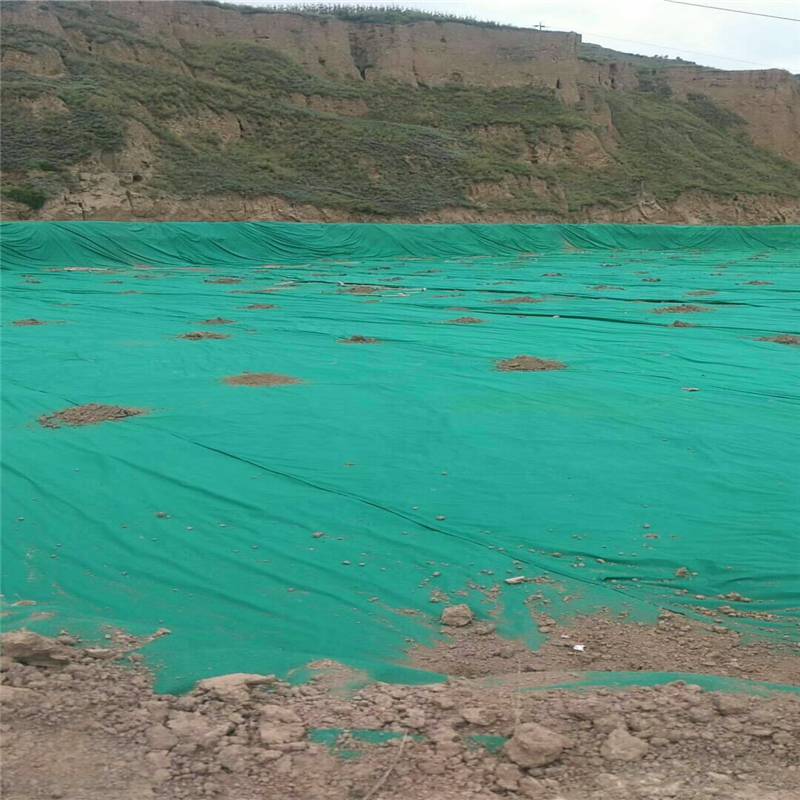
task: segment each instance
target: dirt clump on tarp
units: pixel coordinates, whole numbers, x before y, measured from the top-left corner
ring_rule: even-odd
[[[712,296],[718,294],[718,292],[713,290],[694,290],[686,292],[687,296],[695,297]]]
[[[714,309],[707,308],[700,306],[689,304],[683,304],[681,305],[668,306],[654,309],[652,313],[659,314],[695,313],[705,313],[710,312]]]
[[[773,281],[757,280],[749,281],[743,285],[756,286],[760,286],[773,285]]]
[[[337,343],[344,344],[376,344],[380,341],[376,338],[359,335],[354,335],[346,339],[339,339]]]
[[[230,338],[229,335],[206,331],[199,331],[195,332],[190,332],[177,337],[180,338],[192,341],[203,340],[221,340]]]
[[[448,324],[468,325],[477,324],[483,324],[483,320],[478,318],[465,316],[466,317],[461,317],[450,320],[447,320]]]
[[[273,304],[251,304],[246,307],[246,310],[270,310],[278,308]]]
[[[236,321],[220,317],[202,320],[202,324],[211,325],[215,325],[234,324]]]
[[[371,295],[379,292],[384,288],[382,287],[370,285],[362,285],[356,284],[347,286],[339,290],[339,293],[355,295]]]
[[[12,321],[13,325],[18,327],[37,326],[47,325],[49,323],[33,318],[28,319],[23,319]]]
[[[225,377],[224,382],[229,385],[238,386],[263,387],[273,387],[287,385],[299,384],[303,382],[302,380],[294,377],[272,373],[244,373],[240,375]]]
[[[567,365],[561,362],[553,360],[547,360],[525,355],[521,355],[513,358],[498,361],[495,368],[499,371],[508,372],[536,372],[562,370],[567,368]]]
[[[786,345],[795,346],[800,346],[800,336],[787,334],[785,335],[780,335],[773,337],[763,337],[758,339],[758,341],[764,341]]]
[[[214,284],[238,284],[242,282],[240,278],[226,277],[220,277],[222,278],[205,279],[203,283]]]
[[[347,669],[330,661],[309,664],[310,682],[294,686],[271,675],[235,674],[204,679],[187,695],[156,695],[135,640],[106,642],[104,647],[82,647],[66,633],[54,641],[28,633],[23,646],[5,648],[0,695],[4,709],[2,796],[9,798],[112,798],[116,800],[195,800],[202,797],[236,800],[259,797],[349,800],[354,797],[388,800],[499,800],[510,797],[537,800],[646,800],[678,797],[684,800],[795,800],[797,783],[796,744],[800,729],[800,698],[787,694],[752,695],[704,691],[700,686],[677,682],[654,687],[557,689],[557,685],[580,681],[581,672],[522,673],[507,661],[508,671],[485,679],[455,679],[419,686],[361,682],[344,689],[338,676]],[[34,652],[57,656],[43,660],[27,657]],[[5,634],[6,643],[21,634]]]
[[[503,299],[499,299],[492,301],[495,304],[507,305],[526,304],[531,304],[543,302],[542,299],[529,296],[523,296],[519,297],[515,297]]]
[[[148,413],[145,409],[132,408],[110,405],[91,403],[70,408],[48,415],[44,415],[39,418],[39,424],[46,428],[75,427],[99,424],[106,422],[115,422]]]
[[[679,320],[677,320],[671,323],[670,327],[677,328],[693,328],[698,327],[697,325]]]

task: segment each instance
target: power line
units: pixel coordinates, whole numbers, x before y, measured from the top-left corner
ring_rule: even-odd
[[[721,7],[690,2],[686,2],[686,0],[665,0],[665,2],[682,5],[729,12],[774,19],[788,21],[800,22],[800,18],[793,18],[743,10]]]

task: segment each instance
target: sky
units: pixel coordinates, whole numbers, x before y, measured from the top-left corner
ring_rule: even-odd
[[[617,50],[648,55],[667,55],[729,70],[769,68],[779,68],[800,74],[800,22],[767,18],[670,3],[665,0],[504,0],[397,0],[388,3],[372,0],[355,0],[358,5],[400,5],[411,8],[455,14],[524,27],[543,25],[548,29],[581,32],[584,41],[599,44]],[[697,0],[706,4],[759,13],[800,19],[800,0]],[[257,6],[276,5],[270,0],[232,0],[238,4]],[[342,5],[346,0],[335,0]]]

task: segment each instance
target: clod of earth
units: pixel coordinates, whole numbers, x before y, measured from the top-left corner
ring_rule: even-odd
[[[220,317],[208,319],[200,321],[204,324],[211,325],[233,324],[235,321]]]
[[[546,360],[535,357],[522,355],[509,359],[498,361],[496,367],[498,371],[529,371],[533,372],[561,370],[566,368],[567,365],[561,362],[552,360]]]
[[[500,299],[492,301],[495,304],[513,305],[516,304],[529,304],[542,302],[542,300],[528,296],[524,296],[520,297],[516,297],[504,299]]]
[[[758,339],[758,341],[764,341],[786,345],[795,346],[800,346],[800,336],[786,334],[773,337],[763,337]]]
[[[474,614],[466,604],[457,604],[459,605],[450,606],[443,609],[441,619],[442,624],[454,627],[463,627],[469,625],[474,618]]]
[[[221,277],[223,278],[211,279],[205,279],[204,283],[215,284],[236,284],[241,283],[241,279],[229,277]]]
[[[693,328],[698,326],[683,321],[677,320],[671,324],[671,327],[676,328]]]
[[[570,746],[570,740],[563,736],[536,723],[531,722],[519,725],[515,730],[511,738],[504,747],[504,752],[509,759],[523,768],[532,768],[544,766],[554,762],[559,759],[564,749]]]
[[[713,309],[703,307],[689,304],[684,304],[680,305],[670,306],[654,309],[652,313],[659,314],[694,313],[704,313],[712,311]]]
[[[303,381],[297,378],[289,376],[272,373],[245,373],[240,375],[226,377],[223,381],[229,385],[238,386],[265,387],[273,387],[286,385],[301,384]]]
[[[472,325],[470,324],[482,324],[483,320],[473,317],[461,317],[456,319],[448,320],[448,324]]]
[[[342,344],[375,344],[379,342],[378,338],[367,337],[359,335],[354,335],[347,339],[341,339],[337,341]]]
[[[381,287],[366,285],[352,285],[341,289],[340,293],[356,295],[368,295],[376,293],[380,291]]]
[[[118,406],[91,403],[66,409],[49,415],[44,415],[39,418],[40,425],[47,428],[58,428],[63,426],[76,427],[124,420],[130,417],[146,414],[147,409],[129,408]]]
[[[757,286],[761,286],[772,285],[772,281],[756,280],[746,282],[745,286],[746,285]]]
[[[231,338],[228,335],[205,331],[199,331],[197,332],[192,332],[184,334],[178,337],[179,338],[194,341],[207,339],[218,340]]]
[[[608,760],[617,760],[629,762],[640,760],[649,751],[649,746],[646,741],[630,734],[624,727],[616,727],[608,736],[601,748],[601,755]]]
[[[47,322],[38,320],[34,318],[17,320],[12,322],[13,325],[21,327],[24,326],[39,326],[48,324]]]
[[[273,304],[252,304],[248,306],[247,305],[246,310],[269,310],[277,308],[277,306]]]

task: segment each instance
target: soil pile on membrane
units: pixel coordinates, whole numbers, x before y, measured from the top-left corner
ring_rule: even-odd
[[[45,428],[57,428],[65,426],[72,427],[100,424],[106,422],[114,422],[147,413],[145,409],[129,408],[118,406],[92,403],[74,407],[40,417],[38,422]]]
[[[658,314],[698,313],[706,313],[712,311],[711,309],[689,304],[684,304],[682,305],[668,306],[666,307],[654,309],[653,313]]]
[[[199,331],[197,332],[191,332],[182,335],[178,338],[194,341],[207,339],[218,340],[231,338],[227,335],[213,332],[203,331]]]
[[[363,335],[354,335],[347,339],[340,339],[338,343],[345,344],[375,344],[379,342],[379,340],[375,338],[362,336]]]
[[[245,373],[240,375],[225,377],[224,382],[229,385],[238,386],[263,387],[273,387],[287,385],[299,384],[303,381],[295,377],[271,373]]]
[[[800,346],[800,336],[792,335],[781,335],[773,337],[763,337],[758,340],[761,341],[766,341],[785,345],[796,346]]]
[[[558,361],[541,359],[536,357],[523,355],[512,358],[498,361],[496,367],[498,371],[518,371],[529,372],[552,371],[566,369],[566,364]]]

